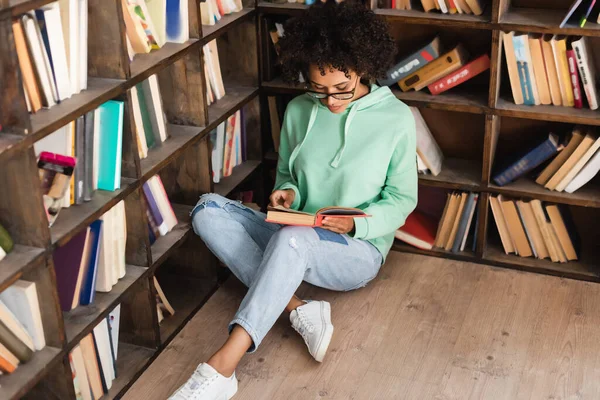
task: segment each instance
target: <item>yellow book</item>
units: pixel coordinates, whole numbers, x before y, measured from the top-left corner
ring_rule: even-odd
[[[549,80],[547,77],[546,69],[544,63],[544,59],[541,41],[542,43],[541,35],[529,35],[528,39],[533,67],[540,103],[544,105],[550,105],[552,102],[549,86]]]
[[[514,49],[513,40],[514,32],[510,32],[508,33],[502,32],[503,42],[505,55],[511,88],[515,105],[516,104],[519,105],[524,103],[524,99],[520,84],[520,80],[517,65]]]
[[[553,50],[551,44],[552,35],[543,35],[541,42],[545,68],[547,76],[553,106],[562,106],[562,99],[556,66],[554,59]]]
[[[568,61],[566,53],[567,49],[566,44],[567,37],[555,35],[551,40],[551,44],[553,51],[554,59],[557,71],[562,100],[563,106],[574,107],[574,97],[569,70]]]

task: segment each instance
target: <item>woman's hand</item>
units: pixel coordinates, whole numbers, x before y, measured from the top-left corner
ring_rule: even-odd
[[[275,206],[280,205],[286,208],[290,208],[293,203],[295,198],[295,194],[294,190],[290,189],[283,190],[276,190],[271,194],[270,199],[270,205]]]
[[[345,234],[350,232],[354,230],[354,218],[340,218],[330,217],[332,218],[325,217],[322,222],[323,225],[322,228],[341,234]]]

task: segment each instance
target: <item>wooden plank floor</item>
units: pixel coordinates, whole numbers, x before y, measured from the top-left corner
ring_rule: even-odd
[[[323,365],[313,361],[300,337],[292,330],[286,317],[282,316],[256,353],[245,357],[237,371],[240,384],[235,400],[284,399],[355,399],[459,400],[472,399],[490,400],[501,399],[600,399],[600,285],[437,258],[393,252],[377,278],[365,288],[353,292],[335,293],[305,285],[298,290],[304,298],[324,299],[331,302],[335,333]],[[125,395],[124,400],[162,400],[187,379],[198,363],[206,360],[226,339],[226,328],[244,294],[244,286],[231,279],[206,304],[154,362]]]

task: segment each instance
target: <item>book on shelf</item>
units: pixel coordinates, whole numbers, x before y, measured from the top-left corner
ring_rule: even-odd
[[[7,308],[22,326],[31,339],[31,343],[33,346],[33,350],[38,351],[43,349],[46,345],[37,292],[35,283],[23,280],[19,280],[0,293],[1,308]]]
[[[564,28],[569,22],[582,28],[584,27],[593,10],[596,0],[590,0],[586,1],[580,0],[575,0],[569,8],[567,12],[561,21],[559,25],[560,28]]]
[[[322,226],[322,222],[325,217],[330,218],[362,218],[371,216],[359,209],[351,207],[340,207],[334,206],[321,208],[314,213],[304,212],[283,207],[284,206],[268,206],[266,221],[268,222],[286,225],[307,226],[317,227]]]
[[[551,262],[564,262],[577,260],[580,247],[579,237],[568,208],[535,200],[528,201],[508,199],[500,195],[490,197],[490,204],[494,220],[499,233],[505,254],[513,253],[522,257],[534,257],[540,259],[550,258]]]
[[[563,106],[572,107],[574,106],[573,88],[569,71],[567,55],[567,37],[562,35],[554,35],[550,41],[553,51],[554,59],[556,66]]]
[[[82,399],[98,400],[109,391],[118,375],[117,365],[120,310],[120,305],[118,305],[105,317],[77,344],[73,348],[69,354],[74,388],[76,393],[81,393]]]
[[[437,230],[438,222],[436,219],[418,210],[414,210],[407,218],[403,226],[396,230],[395,234],[395,238],[420,249],[431,250],[435,241],[435,235]]]
[[[440,148],[418,108],[410,106],[410,109],[413,115],[415,121],[417,136],[417,155],[424,165],[425,169],[419,167],[419,171],[423,171],[425,173],[430,173],[435,176],[439,175],[442,169],[444,157]]]
[[[202,25],[214,25],[225,15],[241,11],[243,7],[241,0],[209,0],[200,3],[201,13],[201,21]]]
[[[563,148],[559,141],[558,135],[551,133],[543,140],[514,159],[510,160],[507,166],[501,168],[494,174],[493,179],[494,183],[499,186],[503,186],[519,178],[543,163]]]
[[[148,221],[150,238],[152,244],[159,236],[164,236],[174,228],[178,222],[159,175],[155,175],[147,180],[143,185],[143,190]]]
[[[239,110],[216,127],[210,134],[211,148],[212,146],[211,156],[213,183],[219,183],[221,179],[232,175],[234,168],[246,161],[246,146],[243,144],[246,142],[245,123],[243,116],[243,110]]]
[[[458,13],[463,14],[467,14],[482,15],[487,4],[487,0],[421,0],[420,3],[424,12],[439,11],[445,14],[454,14]],[[410,0],[379,0],[377,8],[403,10],[412,10],[416,9],[415,4],[418,3]]]
[[[169,136],[166,123],[167,119],[165,114],[157,75],[152,75],[147,79],[131,88],[130,92],[132,108],[132,112],[137,140],[137,148],[140,159],[146,158],[149,150],[158,146],[167,140]]]
[[[0,224],[0,261],[9,253],[13,250],[14,247],[14,243],[8,231]]]
[[[225,91],[219,60],[219,56],[216,39],[214,39],[202,47],[204,59],[205,72],[207,85],[206,85],[208,104],[209,105],[225,96]]]
[[[591,51],[586,37],[580,37],[574,39],[571,43],[575,56],[580,77],[584,90],[590,109],[594,110],[598,109],[598,94],[596,86],[597,79],[596,70],[592,57]]]
[[[47,4],[23,15],[13,22],[12,26],[19,65],[23,78],[23,87],[29,111],[34,113],[43,107],[48,108],[87,88],[87,43],[88,23],[87,0],[62,0]]]
[[[168,300],[157,279],[155,275],[153,278],[153,282],[156,292],[156,299],[157,313],[159,317],[159,324],[164,318],[165,312],[172,316],[176,313],[174,309]]]
[[[401,59],[391,68],[386,73],[386,77],[382,79],[378,80],[379,85],[384,86],[390,86],[405,78],[405,77],[423,67],[440,56],[442,51],[442,43],[440,37],[438,35],[428,43],[413,53]]]
[[[443,77],[429,85],[428,88],[431,94],[436,95],[451,89],[482,73],[490,68],[490,60],[488,54],[483,55],[478,57],[464,66],[453,72]]]

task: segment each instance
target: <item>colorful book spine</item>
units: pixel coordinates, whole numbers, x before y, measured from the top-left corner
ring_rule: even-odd
[[[596,78],[596,73],[589,48],[586,37],[581,38],[572,42],[572,46],[575,53],[580,78],[591,110],[596,110],[598,107],[598,96],[595,84]]]
[[[583,103],[582,98],[581,87],[579,82],[579,78],[576,57],[574,50],[567,50],[567,55],[571,85],[572,85],[574,98],[574,107],[579,109],[583,108]]]
[[[535,88],[534,78],[530,73],[530,67],[529,63],[530,59],[528,45],[528,39],[526,35],[513,35],[513,42],[515,55],[520,82],[525,105],[534,105],[536,104],[534,92]]]
[[[168,232],[167,224],[165,222],[159,210],[158,206],[148,183],[146,181],[143,185],[143,190],[148,206],[148,208],[153,218],[154,222],[158,228],[160,235],[166,235]]]
[[[472,78],[489,69],[490,65],[490,61],[489,56],[486,54],[481,56],[454,72],[429,85],[428,88],[433,95],[439,94],[459,85]]]
[[[552,134],[545,140],[511,165],[493,177],[493,181],[499,186],[503,186],[528,172],[548,159],[558,151],[558,139],[556,135]]]
[[[381,86],[389,86],[399,81],[419,69],[426,65],[440,56],[440,40],[438,36],[434,40],[427,45],[416,52],[403,59],[392,68],[386,72],[386,78],[378,81]]]

